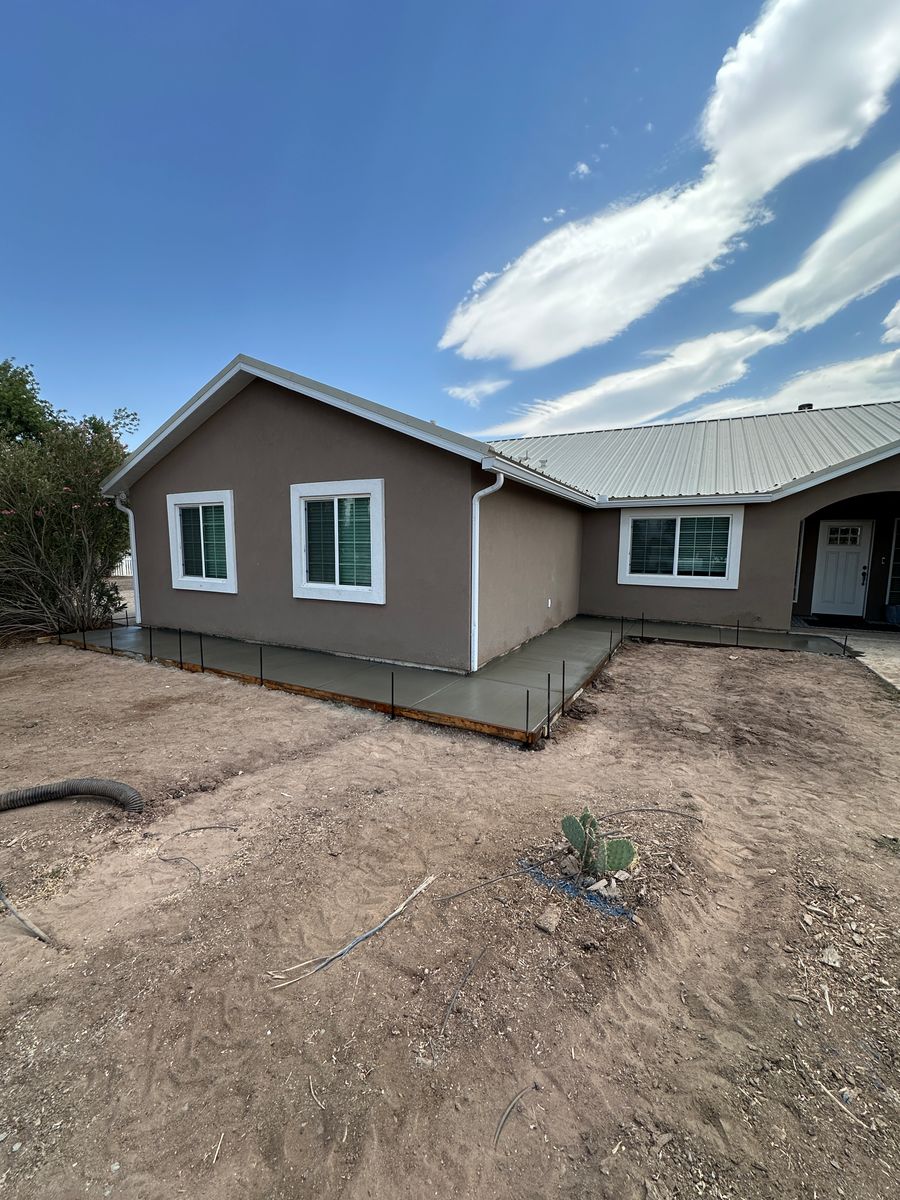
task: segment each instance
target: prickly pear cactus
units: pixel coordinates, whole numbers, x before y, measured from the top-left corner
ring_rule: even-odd
[[[629,839],[622,838],[606,839],[603,845],[605,852],[606,865],[605,872],[613,874],[620,870],[630,870],[636,861],[637,857],[637,852],[634,845]]]
[[[575,851],[580,857],[584,854],[586,842],[585,830],[579,819],[572,815],[568,815],[562,819],[562,830],[565,836]]]
[[[568,814],[562,821],[562,830],[578,858],[581,872],[599,877],[621,870],[630,870],[637,860],[637,852],[632,842],[624,838],[603,838],[599,836],[597,820],[586,807],[580,818]]]

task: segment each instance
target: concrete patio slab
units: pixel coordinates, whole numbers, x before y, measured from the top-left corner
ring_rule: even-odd
[[[253,683],[368,707],[402,716],[476,730],[523,742],[538,741],[548,724],[558,718],[562,707],[564,682],[566,704],[598,673],[623,639],[640,638],[715,646],[759,647],[831,654],[843,653],[842,645],[830,638],[804,633],[788,633],[578,616],[467,675],[337,656],[310,650],[264,644],[177,630],[130,626],[61,635],[62,642],[103,652],[133,655],[192,670],[206,670]]]

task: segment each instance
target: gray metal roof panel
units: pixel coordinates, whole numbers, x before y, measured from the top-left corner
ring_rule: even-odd
[[[620,499],[665,499],[766,494],[896,445],[900,450],[900,400],[880,403],[690,422],[679,422],[576,433],[502,439],[491,444],[500,454],[591,495]]]

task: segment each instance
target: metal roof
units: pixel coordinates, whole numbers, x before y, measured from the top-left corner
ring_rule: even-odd
[[[835,471],[865,465],[866,460],[900,451],[900,401],[744,417],[650,425],[576,433],[502,439],[491,443],[496,452],[592,496],[620,500],[769,495]]]

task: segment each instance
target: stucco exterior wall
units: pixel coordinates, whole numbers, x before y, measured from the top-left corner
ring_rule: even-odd
[[[471,465],[467,460],[258,379],[225,405],[133,485],[129,497],[135,516],[143,623],[360,656],[464,670],[469,666]],[[289,489],[292,483],[383,477],[385,509],[386,604],[375,605],[293,597]],[[238,592],[234,595],[172,589],[166,505],[166,494],[215,489],[233,489]]]
[[[479,665],[578,614],[582,527],[581,508],[532,489],[507,481],[500,491],[481,500],[479,638]],[[484,487],[492,478],[479,473]]]
[[[800,521],[823,508],[857,496],[880,492],[900,491],[900,459],[896,456],[775,502],[745,505],[739,588],[734,590],[626,585],[617,583],[620,509],[585,511],[582,556],[580,607],[582,613],[639,618],[642,612],[649,619],[753,626],[776,629],[789,629],[793,604],[793,590]]]

